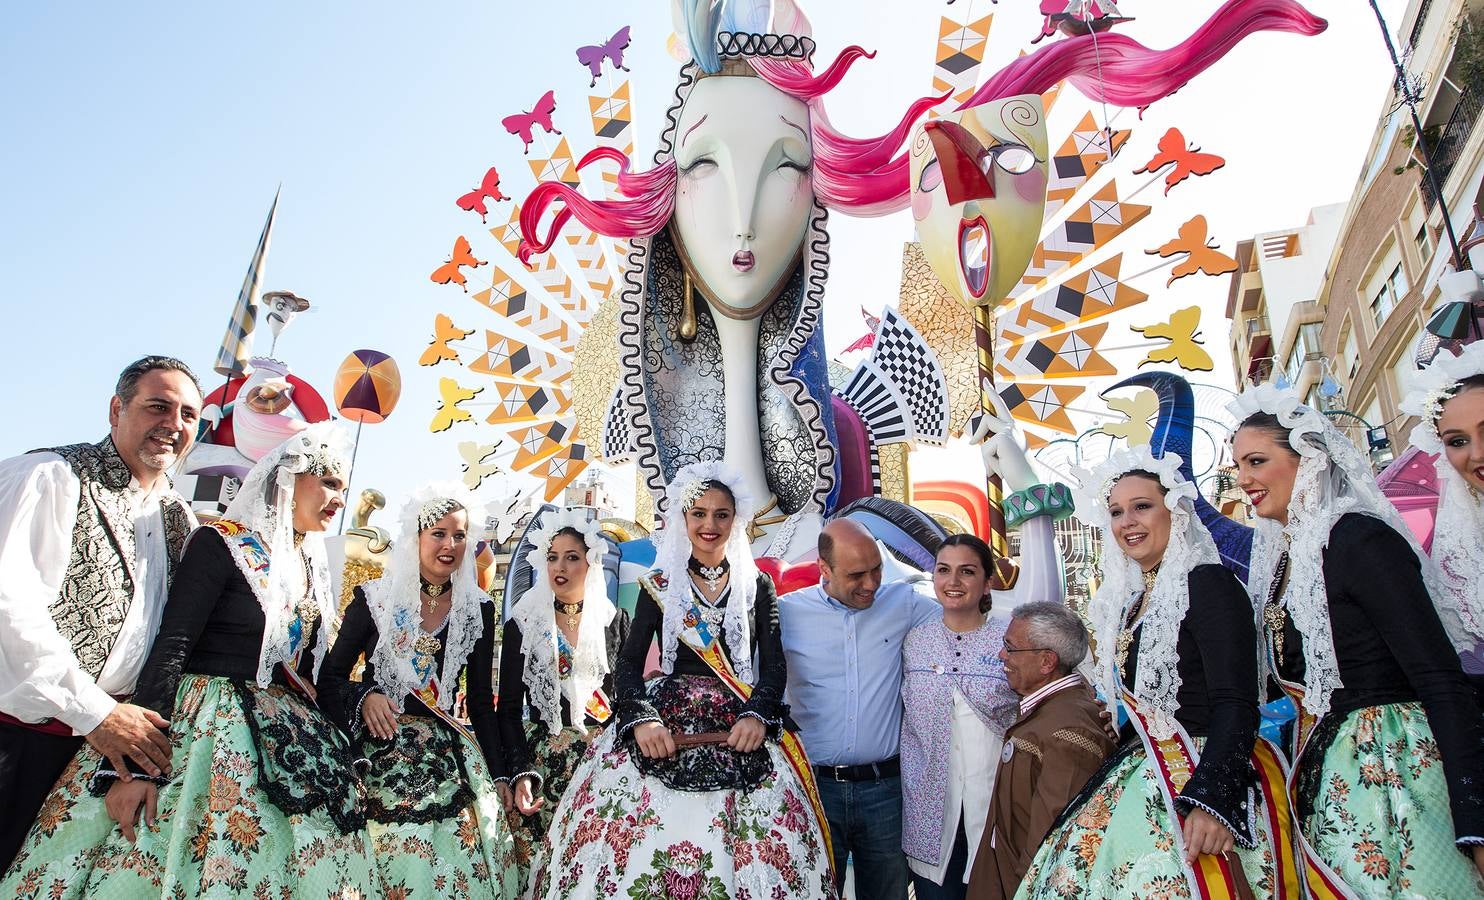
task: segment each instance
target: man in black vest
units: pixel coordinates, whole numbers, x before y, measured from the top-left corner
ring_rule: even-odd
[[[53,785],[86,739],[118,770],[127,773],[126,756],[154,776],[166,772],[169,760],[168,722],[154,712],[122,701],[133,689],[157,630],[173,570],[195,519],[163,473],[188,451],[195,437],[202,401],[199,383],[186,365],[170,357],[150,356],[133,363],[121,373],[109,407],[110,434],[97,444],[76,444],[34,452],[0,462],[0,796],[5,798],[6,814],[0,818],[0,873],[10,865]]]

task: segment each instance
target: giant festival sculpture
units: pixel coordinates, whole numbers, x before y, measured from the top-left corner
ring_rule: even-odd
[[[537,186],[522,198],[510,187],[459,198],[462,210],[509,217],[489,230],[503,251],[459,245],[475,267],[449,273],[496,321],[483,329],[467,314],[441,314],[424,364],[462,366],[461,391],[490,387],[487,396],[469,396],[447,430],[465,444],[481,424],[463,413],[480,406],[513,452],[508,466],[542,480],[548,502],[590,462],[637,464],[641,523],[662,499],[667,479],[688,462],[718,459],[739,470],[761,503],[752,525],[755,552],[789,563],[810,557],[821,522],[833,515],[859,516],[901,561],[921,566],[943,524],[900,502],[912,498],[906,451],[962,434],[985,445],[985,535],[1007,557],[1007,527],[1021,526],[1020,573],[1004,566],[999,586],[1030,595],[1060,588],[1061,563],[1051,522],[1071,511],[1065,489],[1039,480],[1016,433],[1044,447],[1043,431],[1077,433],[1072,405],[1093,380],[1118,373],[1099,348],[1109,327],[1095,321],[1144,301],[1110,250],[1149,211],[1098,174],[1130,137],[1110,124],[1107,106],[1145,108],[1187,84],[1246,36],[1264,29],[1316,35],[1324,24],[1291,0],[1231,0],[1175,48],[1154,51],[1111,28],[1121,17],[1074,29],[981,79],[990,17],[944,18],[932,88],[900,110],[883,110],[881,135],[858,139],[833,128],[825,107],[831,94],[870,53],[853,46],[818,66],[810,21],[793,0],[739,4],[689,0],[674,4],[672,51],[682,63],[651,166],[636,164],[630,80],[612,81],[631,38],[628,28],[583,63],[609,90],[589,97],[595,148],[575,158],[572,132],[556,129],[557,99],[547,90],[532,112],[509,117]],[[830,213],[874,217],[910,207],[920,240],[906,249],[898,308],[884,307],[868,348],[852,368],[839,366],[824,351]],[[1145,169],[1168,188],[1220,168],[1168,134],[1159,147],[1179,171],[1154,158]],[[1053,151],[1047,113],[1067,83],[1103,108],[1101,122],[1092,109]],[[1183,348],[1198,347],[1198,319],[1151,330]],[[624,566],[648,565],[642,544],[624,546]],[[973,509],[973,490],[940,490]],[[480,436],[479,449],[505,445]],[[1215,254],[1203,230],[1199,249]]]

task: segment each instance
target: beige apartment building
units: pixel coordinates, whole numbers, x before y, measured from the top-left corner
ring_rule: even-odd
[[[1380,464],[1403,449],[1412,423],[1399,411],[1420,341],[1430,340],[1423,327],[1439,299],[1437,281],[1451,255],[1443,230],[1441,206],[1424,179],[1410,114],[1393,89],[1383,98],[1365,167],[1350,198],[1339,206],[1316,209],[1305,227],[1258,235],[1238,245],[1238,271],[1232,276],[1227,313],[1233,324],[1230,349],[1238,378],[1245,383],[1285,379],[1352,436]],[[1423,86],[1419,110],[1422,132],[1460,242],[1476,227],[1475,211],[1484,195],[1484,129],[1477,128],[1484,103],[1484,0],[1411,0],[1396,27],[1410,74]],[[1294,269],[1313,277],[1316,252],[1324,255],[1312,296],[1304,279],[1286,277]],[[1322,226],[1330,210],[1343,209],[1326,248]]]

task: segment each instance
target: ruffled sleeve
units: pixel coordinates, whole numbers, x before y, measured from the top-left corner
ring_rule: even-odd
[[[663,722],[654,706],[649,702],[645,688],[644,671],[649,649],[659,632],[662,618],[662,608],[645,586],[641,585],[632,626],[620,649],[614,670],[615,694],[615,710],[621,735],[627,734],[634,726],[644,722]]]
[[[1255,848],[1256,773],[1250,761],[1259,722],[1256,627],[1248,594],[1232,573],[1219,565],[1197,566],[1190,574],[1191,605],[1181,628],[1194,638],[1209,706],[1208,736],[1198,765],[1176,802],[1184,814],[1197,807],[1219,819],[1233,834],[1239,846]]]

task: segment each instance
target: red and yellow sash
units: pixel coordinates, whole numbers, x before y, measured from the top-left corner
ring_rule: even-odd
[[[750,698],[754,688],[738,677],[722,650],[720,641],[708,632],[701,634],[700,627],[704,627],[698,611],[693,609],[686,622],[696,622],[681,632],[680,639],[705,662],[722,683],[744,702]],[[812,768],[802,743],[795,733],[781,728],[779,744],[791,768],[801,784],[819,825],[832,877],[835,865],[828,824]],[[657,604],[661,604],[667,584],[663,574],[657,570],[642,576],[640,580],[647,593]]]
[[[1122,698],[1130,719],[1159,775],[1159,783],[1174,829],[1175,846],[1183,865],[1194,896],[1211,900],[1234,900],[1239,896],[1240,864],[1230,857],[1200,854],[1193,866],[1185,861],[1183,820],[1175,801],[1188,782],[1199,762],[1199,754],[1192,739],[1176,721],[1173,735],[1166,739],[1155,739],[1150,732],[1147,721],[1132,694],[1125,689]],[[1295,850],[1296,830],[1288,793],[1286,775],[1281,756],[1269,742],[1259,736],[1254,745],[1252,761],[1257,773],[1267,819],[1269,841],[1274,858],[1276,881],[1273,896],[1279,900],[1297,900],[1304,897]]]
[[[1299,828],[1295,827],[1295,844],[1302,855],[1309,896],[1318,900],[1355,900],[1359,896],[1322,860]],[[1283,772],[1287,797],[1297,797],[1296,785],[1298,773],[1298,764],[1320,718],[1305,711],[1303,704],[1305,690],[1303,685],[1278,677],[1276,661],[1270,652],[1270,671],[1293,703],[1296,711],[1293,765],[1291,772],[1285,767]]]

